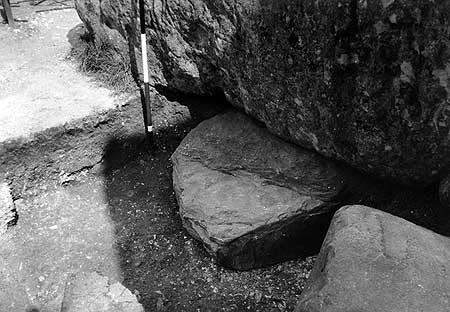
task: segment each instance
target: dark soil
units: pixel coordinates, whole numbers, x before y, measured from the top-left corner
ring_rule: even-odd
[[[110,215],[115,225],[115,239],[124,280],[123,284],[136,294],[147,311],[292,311],[313,265],[314,257],[283,263],[269,268],[243,272],[231,271],[217,266],[205,252],[200,244],[193,240],[182,227],[172,185],[170,156],[188,131],[202,120],[227,109],[222,98],[205,98],[174,93],[164,90],[159,91],[167,93],[169,100],[155,93],[152,100],[155,110],[155,123],[158,129],[157,147],[146,145],[143,133],[141,105],[138,97],[118,109],[72,122],[61,127],[52,128],[29,138],[0,143],[0,177],[4,176],[13,189],[14,198],[30,198],[40,193],[42,189],[54,185],[81,183],[90,176],[103,179],[105,186]],[[393,187],[391,197],[387,198],[384,205],[377,208],[392,212],[404,218],[450,236],[449,213],[441,208],[437,199],[437,186],[426,190],[415,190]],[[81,173],[87,178],[77,179]]]
[[[5,178],[12,188],[14,199],[31,199],[54,185],[73,186],[100,178],[105,185],[109,214],[115,226],[115,239],[125,286],[135,293],[147,311],[292,311],[313,265],[314,257],[287,262],[267,268],[245,272],[231,271],[216,265],[198,242],[189,237],[181,224],[172,185],[170,156],[188,131],[202,120],[227,109],[222,98],[209,98],[180,94],[166,90],[158,90],[167,95],[168,99],[155,93],[152,100],[155,111],[155,124],[158,130],[157,147],[146,144],[143,130],[141,105],[138,97],[118,109],[71,122],[63,126],[49,129],[31,137],[0,143],[0,179]],[[415,190],[393,187],[391,197],[386,199],[385,204],[377,208],[392,212],[404,218],[446,235],[450,235],[449,212],[442,209],[437,199],[437,186],[424,190]],[[79,189],[89,188],[88,183]]]
[[[0,146],[0,174],[6,177],[12,188],[15,199],[29,199],[55,185],[69,185],[89,180],[90,175],[104,179],[110,214],[116,229],[116,239],[125,286],[135,293],[147,311],[292,311],[312,267],[314,258],[300,259],[268,268],[245,272],[230,271],[216,265],[204,251],[201,245],[188,236],[182,227],[172,186],[170,156],[186,133],[201,120],[221,111],[214,103],[215,99],[197,98],[196,105],[190,105],[190,120],[183,124],[167,124],[160,129],[156,148],[146,145],[142,129],[142,119],[139,99],[135,99],[120,109],[80,120],[42,132],[31,138],[6,142]],[[173,108],[161,109],[157,119],[171,120],[164,112],[173,112]],[[154,104],[167,108],[169,101]]]
[[[107,183],[108,198],[112,217],[118,228],[116,235],[125,279],[124,285],[139,294],[141,301],[148,311],[160,310],[167,311],[286,311],[292,310],[313,264],[313,259],[294,261],[270,268],[248,272],[235,272],[223,269],[215,265],[199,244],[189,237],[182,228],[172,187],[170,162],[171,148],[148,155],[141,155],[134,160],[119,168],[105,168],[104,172]]]
[[[161,128],[157,137],[158,148],[145,145],[139,99],[135,99],[120,109],[70,123],[62,127],[52,128],[29,139],[10,141],[0,146],[0,173],[6,177],[13,189],[15,198],[29,198],[37,195],[43,188],[51,185],[79,183],[87,179],[76,179],[77,175],[100,177],[104,181],[110,214],[116,229],[116,240],[125,286],[135,293],[148,311],[292,311],[313,265],[314,258],[302,259],[285,263],[268,268],[244,272],[231,271],[217,266],[198,243],[188,236],[182,227],[172,186],[170,156],[186,133],[200,121],[224,109],[211,110],[217,99],[198,99],[196,107],[190,106],[190,116],[184,124],[161,123],[158,119],[172,120],[168,114],[181,106],[158,96],[153,101],[160,111],[156,123],[166,127]],[[407,219],[448,235],[448,216],[439,206],[434,189],[418,191],[397,188],[391,198],[386,199],[386,206],[377,208],[390,210]]]

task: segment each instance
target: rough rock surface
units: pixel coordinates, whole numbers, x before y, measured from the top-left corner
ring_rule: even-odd
[[[94,273],[81,273],[77,275],[68,283],[62,305],[61,312],[144,312],[142,305],[138,303],[136,297],[126,288],[118,282],[114,283],[110,283],[107,277]]]
[[[0,181],[0,235],[4,233],[9,225],[15,224],[17,218],[17,214],[11,194],[8,185],[5,183]]]
[[[450,303],[450,239],[386,213],[365,206],[348,206],[339,210],[335,215],[320,253],[295,312],[349,312],[354,311],[377,312],[392,312],[415,311],[440,312],[449,311]]]
[[[263,266],[296,257],[314,254],[319,250],[332,215],[336,209],[345,203],[376,200],[378,188],[351,170],[341,167],[317,154],[283,141],[242,113],[230,112],[205,121],[187,135],[173,155],[173,181],[183,223],[189,233],[204,243],[209,252],[223,265],[237,269],[248,269]]]
[[[421,185],[435,181],[444,176],[450,166],[450,103],[450,1],[413,0],[319,1],[308,0],[256,1],[234,0],[167,0],[147,0],[146,5],[150,69],[154,84],[163,84],[180,91],[199,94],[212,94],[222,89],[229,101],[266,124],[271,131],[295,143],[318,151],[323,154],[343,161],[359,169],[384,177],[394,178],[405,183],[417,183]],[[99,35],[106,31],[118,34],[133,47],[139,47],[137,11],[133,1],[76,0],[78,11],[84,22]]]

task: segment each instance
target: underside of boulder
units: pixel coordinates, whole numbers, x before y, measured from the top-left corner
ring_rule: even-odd
[[[443,178],[450,169],[450,104],[450,2],[423,0],[369,0],[365,1],[345,0],[338,1],[296,0],[251,1],[243,0],[145,0],[151,83],[155,85],[163,85],[171,89],[192,94],[213,94],[221,89],[230,102],[264,123],[275,134],[297,144],[346,163],[357,169],[386,178],[422,187]],[[130,47],[130,60],[139,60],[138,12],[135,1],[76,0],[77,10],[88,27],[97,37],[112,38],[118,46]]]
[[[286,142],[269,133],[266,128],[240,112],[230,112],[205,121],[187,135],[173,155],[173,181],[183,223],[188,232],[201,241],[212,255],[224,266],[242,270],[265,266],[297,257],[318,253],[332,215],[344,203],[374,202],[382,193],[382,188],[354,171],[337,164],[315,153]]]
[[[351,312],[355,311],[374,312],[393,312],[416,311],[438,312],[449,311],[450,307],[450,239],[402,219],[381,211],[363,206],[348,206],[340,209],[334,217],[318,258],[299,301],[296,312]]]

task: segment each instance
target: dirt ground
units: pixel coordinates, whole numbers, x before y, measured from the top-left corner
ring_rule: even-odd
[[[170,156],[192,123],[185,128],[174,125],[164,133],[164,138],[159,138],[159,149],[151,149],[143,143],[140,103],[136,100],[102,117],[95,116],[76,121],[71,125],[47,130],[36,145],[16,140],[16,147],[9,143],[1,161],[3,172],[13,189],[19,220],[0,241],[1,276],[0,290],[11,290],[20,297],[8,295],[20,309],[7,311],[21,311],[25,308],[34,307],[40,311],[58,311],[67,278],[73,273],[95,271],[119,281],[136,294],[147,311],[291,311],[303,287],[313,263],[313,258],[288,262],[270,268],[244,272],[229,271],[216,265],[197,242],[190,238],[181,225],[172,186]],[[38,174],[28,175],[30,171]]]
[[[172,186],[170,156],[186,132],[203,119],[214,114],[215,99],[199,98],[170,98],[187,105],[183,108],[177,103],[155,95],[152,102],[156,106],[155,122],[159,130],[158,149],[152,148],[144,143],[139,96],[115,97],[112,91],[77,71],[76,64],[66,58],[70,48],[66,36],[68,31],[79,23],[75,11],[68,9],[39,13],[26,2],[15,8],[12,0],[14,16],[19,20],[16,30],[0,24],[0,180],[5,180],[11,187],[19,220],[0,240],[0,311],[16,312],[30,311],[51,312],[60,310],[66,283],[72,275],[81,272],[98,272],[114,281],[120,281],[136,295],[147,311],[292,311],[313,263],[313,258],[292,261],[269,268],[246,272],[229,271],[216,265],[199,244],[182,229]]]
[[[11,0],[13,14],[17,21],[14,29],[0,22],[0,141],[27,135],[55,126],[60,125],[72,119],[79,118],[101,111],[114,108],[127,100],[113,95],[112,91],[100,85],[78,71],[75,63],[67,61],[67,57],[71,48],[66,36],[69,30],[81,23],[75,9],[67,9],[37,13],[36,10],[48,10],[56,7],[63,8],[68,5],[72,5],[72,1],[59,1],[55,3],[49,0],[35,7],[28,2]]]
[[[65,35],[76,19],[73,11],[61,10],[32,17],[15,32],[0,24],[0,80],[0,148],[0,177],[10,185],[19,217],[18,221],[0,240],[0,311],[21,312],[26,311],[59,312],[66,281],[73,273],[95,271],[121,282],[133,292],[148,311],[292,311],[313,265],[314,257],[287,262],[267,268],[243,272],[231,271],[216,265],[200,245],[189,236],[181,225],[172,185],[170,156],[185,134],[197,123],[219,111],[211,111],[219,99],[207,98],[184,98],[179,95],[155,96],[152,100],[159,132],[157,148],[145,145],[140,102],[137,95],[122,101],[111,96],[111,92],[76,71],[75,65],[64,58],[67,49]],[[417,223],[433,228],[440,217],[434,209],[437,199],[433,190],[417,197],[415,191],[399,192],[389,204],[398,206],[398,214]],[[64,42],[62,49],[43,57],[38,50],[28,51],[27,44],[46,51],[54,35],[56,42]],[[31,28],[34,20],[40,25],[36,31]],[[448,226],[442,225],[441,232],[448,234]],[[20,73],[22,69],[29,72],[25,78]],[[45,40],[38,39],[45,32]],[[72,77],[70,81],[62,77]]]

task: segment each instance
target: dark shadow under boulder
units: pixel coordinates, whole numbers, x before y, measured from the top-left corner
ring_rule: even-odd
[[[177,197],[184,226],[190,234],[200,240],[221,265],[240,270],[262,267],[290,259],[317,253],[323,240],[333,213],[345,203],[372,203],[384,197],[383,187],[352,170],[342,166],[317,154],[286,142],[270,134],[268,130],[241,113],[231,112],[203,122],[185,138],[172,157],[174,187]]]
[[[150,83],[181,92],[200,95],[212,95],[219,89],[225,94],[229,102],[265,124],[272,132],[283,138],[376,176],[420,188],[437,183],[450,173],[450,141],[448,135],[450,128],[450,42],[449,38],[450,16],[450,1],[409,0],[357,1],[352,0],[330,1],[303,1],[193,0],[161,1],[145,0],[147,27],[147,42]],[[77,11],[90,32],[95,38],[112,42],[117,50],[138,60],[140,47],[137,6],[135,1],[75,0]],[[136,78],[139,66],[133,66]]]

